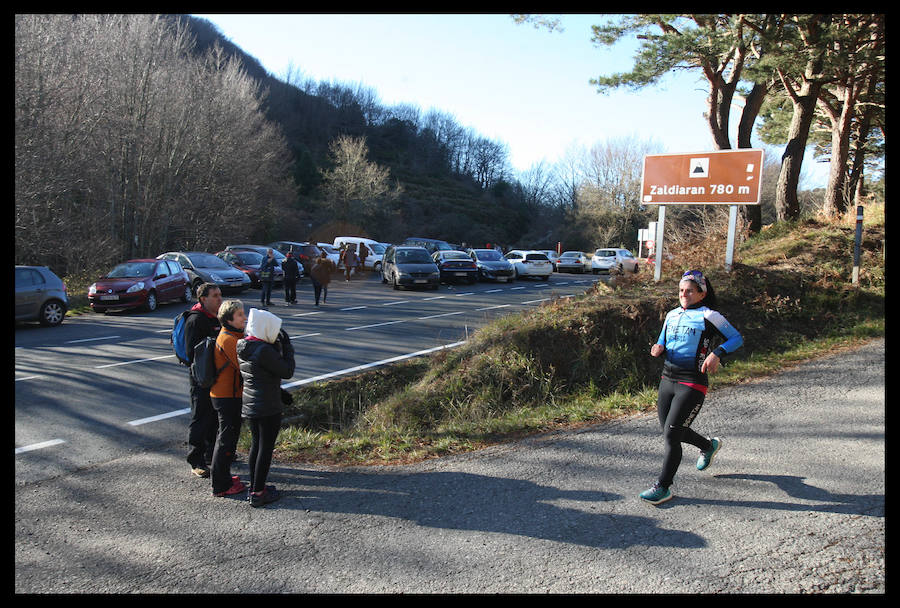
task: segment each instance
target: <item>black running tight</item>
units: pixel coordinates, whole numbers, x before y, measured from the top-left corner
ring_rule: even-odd
[[[682,460],[682,442],[696,446],[701,450],[710,450],[711,442],[691,429],[690,426],[702,406],[705,396],[702,392],[674,381],[663,378],[659,386],[657,407],[660,424],[662,428],[665,442],[665,452],[661,474],[658,481],[663,486],[667,488],[672,484],[676,472]]]
[[[274,448],[281,422],[281,413],[271,416],[246,418],[251,434],[251,445],[248,457],[248,464],[252,492],[260,492],[264,490],[270,467]]]

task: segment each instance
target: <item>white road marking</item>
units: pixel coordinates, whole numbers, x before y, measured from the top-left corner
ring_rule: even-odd
[[[129,421],[128,424],[132,426],[137,426],[173,417],[190,413],[190,408],[187,408],[178,410],[145,418]]]
[[[314,315],[318,314],[322,314],[323,311],[311,311],[313,312],[300,313],[293,315],[292,316],[296,317]]]
[[[509,304],[506,304],[502,305],[498,305],[492,306],[476,309],[476,311],[481,311],[494,309],[507,307],[512,306]]]
[[[349,331],[381,326],[399,323],[405,322],[407,320],[394,320],[396,321],[385,322],[367,325],[349,328],[345,329]]]
[[[547,301],[551,299],[549,298],[545,298],[541,299],[533,300],[522,302],[522,304],[529,304],[533,303]]]
[[[173,357],[175,357],[175,353],[170,355],[168,355],[157,357],[134,360],[98,366],[95,366],[94,369],[99,369],[131,364],[136,363],[157,360]]]
[[[351,307],[339,309],[341,311],[349,311],[363,309],[367,308],[367,306],[354,306],[356,307]]]
[[[439,299],[445,298],[447,296],[441,295],[440,296],[436,296],[427,298],[424,298],[423,301]]]
[[[317,376],[280,385],[286,389],[323,380],[333,377],[363,370],[427,354],[441,350],[455,347],[465,343],[465,340],[456,342],[393,357],[386,359],[324,374]]]
[[[406,300],[404,301],[395,301],[381,304],[381,306],[389,306],[397,304],[407,303],[411,301]]]
[[[65,443],[65,441],[60,439],[54,439],[17,448],[15,448],[15,454],[18,454],[60,444]]]
[[[111,339],[118,338],[121,336],[115,335],[113,336],[99,337],[75,340],[64,342],[64,344],[70,344],[86,342],[93,341]],[[171,330],[166,330],[169,331]]]
[[[24,377],[20,378],[16,378],[15,381],[26,380],[32,379],[40,377],[40,375],[34,375],[32,376]]]
[[[321,335],[321,331],[316,333],[312,333],[295,336],[288,336],[291,340],[308,337],[316,336]]]
[[[483,293],[495,293],[503,291],[503,289],[494,289],[492,290],[488,290]]]
[[[455,315],[464,314],[464,311],[445,313],[433,315],[421,317],[418,317],[418,319],[422,320]]]
[[[510,289],[512,290],[518,290],[525,289],[525,287],[523,286],[517,286],[519,287],[514,287]]]
[[[458,297],[472,295],[475,293],[473,292],[467,292],[465,293],[455,294],[457,298]]]

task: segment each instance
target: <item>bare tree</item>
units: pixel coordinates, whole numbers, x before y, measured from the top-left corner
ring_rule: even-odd
[[[322,171],[323,191],[336,208],[338,220],[348,221],[352,218],[351,207],[353,203],[358,203],[365,207],[371,208],[382,198],[395,198],[400,192],[399,186],[390,187],[390,171],[368,160],[368,147],[365,138],[342,135],[333,140],[329,147],[329,158],[333,167]]]

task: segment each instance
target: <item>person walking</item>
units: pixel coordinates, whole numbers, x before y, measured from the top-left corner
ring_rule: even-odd
[[[682,458],[682,443],[692,444],[701,451],[696,467],[700,471],[707,469],[722,446],[722,440],[717,437],[706,438],[690,428],[704,401],[708,386],[708,374],[715,373],[723,356],[732,353],[744,343],[741,334],[715,309],[717,302],[711,283],[700,270],[687,270],[679,282],[679,306],[667,314],[657,342],[651,346],[650,355],[656,357],[666,354],[658,394],[657,410],[665,444],[665,450],[661,473],[652,487],[638,495],[643,500],[654,505],[670,500],[673,496],[670,488]],[[710,350],[713,338],[722,339],[722,344]]]
[[[334,264],[328,259],[327,255],[323,250],[318,258],[315,259],[310,271],[310,277],[314,288],[315,306],[319,306],[320,296],[324,295],[323,303],[327,302],[327,297],[328,285],[331,279],[331,274],[335,271]]]
[[[259,272],[261,291],[260,301],[262,306],[267,306],[271,305],[271,296],[277,262],[274,256],[273,250],[270,247],[267,251],[267,255],[264,259],[259,268]]]
[[[346,282],[349,282],[351,276],[358,265],[359,259],[354,249],[348,247],[344,256],[344,262]]]
[[[195,383],[189,373],[191,416],[188,432],[188,451],[187,460],[191,467],[193,475],[203,478],[210,477],[209,466],[212,461],[217,431],[216,414],[211,401],[210,390]],[[196,295],[199,301],[188,311],[184,324],[185,346],[189,364],[193,363],[194,347],[207,337],[217,338],[221,326],[216,315],[222,303],[221,289],[212,283],[204,283],[198,287]]]
[[[210,390],[212,405],[218,417],[218,429],[210,472],[213,496],[222,497],[242,493],[247,487],[237,476],[231,476],[231,465],[234,459],[241,426],[242,390],[243,383],[236,351],[237,341],[243,337],[247,319],[242,302],[238,300],[227,300],[221,303],[217,316],[221,324],[221,329],[217,338],[214,354],[215,369],[222,370]]]
[[[270,312],[258,309],[251,309],[246,327],[246,336],[238,341],[236,349],[243,381],[242,406],[241,414],[246,420],[251,433],[251,445],[248,457],[250,488],[249,502],[252,507],[260,507],[279,499],[279,495],[275,486],[266,484],[275,444],[280,426],[284,404],[291,396],[280,387],[280,380],[292,377],[295,370],[294,350],[286,332],[281,329],[282,320]]]
[[[368,256],[369,252],[368,247],[362,242],[358,243],[359,256],[359,267],[360,271],[365,271],[365,261]]]
[[[282,264],[285,299],[286,305],[296,303],[296,285],[301,275],[299,265],[290,250],[286,255],[286,259]]]

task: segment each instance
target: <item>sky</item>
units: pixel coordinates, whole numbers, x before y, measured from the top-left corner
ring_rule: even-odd
[[[627,137],[656,143],[667,153],[690,153],[715,150],[703,113],[708,92],[705,80],[696,69],[666,75],[660,84],[635,91],[621,90],[600,94],[589,78],[630,70],[639,41],[632,39],[607,47],[591,43],[591,26],[611,16],[595,14],[558,14],[563,32],[538,29],[527,23],[518,25],[506,14],[193,14],[212,22],[225,37],[258,60],[270,74],[283,79],[291,68],[304,79],[362,85],[376,92],[382,105],[413,104],[424,112],[433,108],[454,116],[458,124],[508,146],[510,163],[516,171],[525,171],[542,161],[550,165],[560,160],[568,149]],[[814,163],[807,154],[804,184],[825,186],[827,163]],[[731,138],[734,146],[740,109],[734,108]]]

